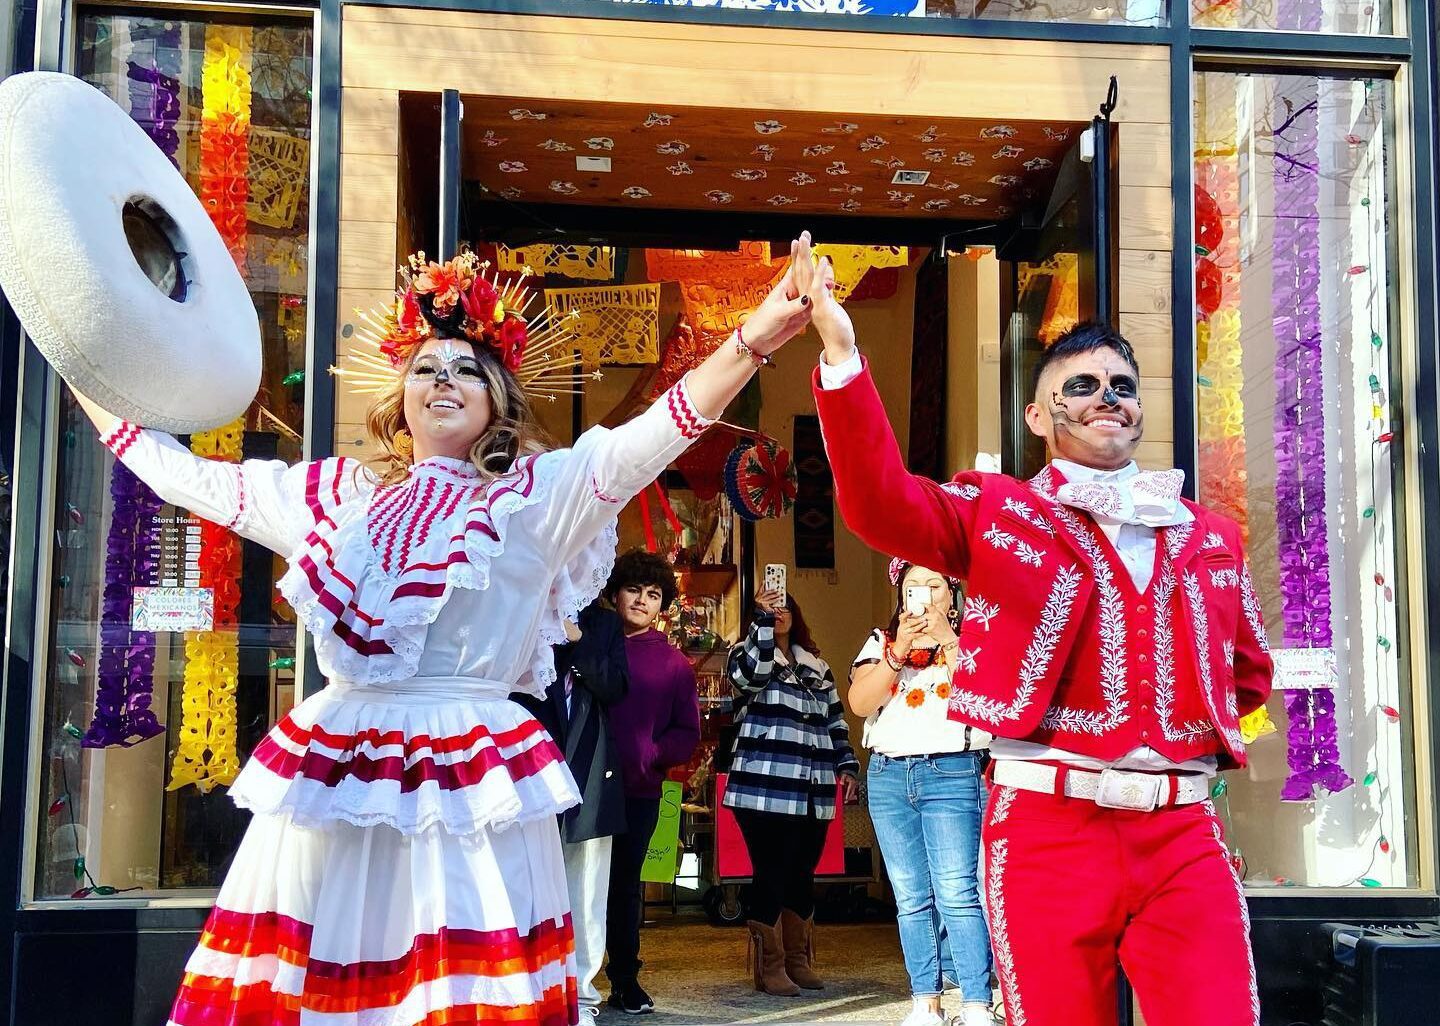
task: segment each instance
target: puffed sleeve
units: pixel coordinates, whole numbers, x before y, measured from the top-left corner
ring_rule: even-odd
[[[346,501],[374,485],[355,461],[335,458],[294,465],[278,460],[247,460],[237,464],[198,457],[171,435],[121,421],[100,437],[103,444],[161,499],[229,529],[284,556],[291,556],[313,529]]]
[[[565,559],[589,543],[629,500],[651,483],[714,422],[700,415],[690,397],[686,382],[683,378],[638,416],[614,429],[596,426],[585,432],[572,448],[543,455],[538,464],[551,477],[543,533]]]

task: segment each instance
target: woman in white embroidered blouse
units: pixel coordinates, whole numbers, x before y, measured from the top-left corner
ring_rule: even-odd
[[[889,577],[896,590],[896,608],[887,629],[874,631],[854,661],[847,701],[853,713],[865,717],[863,744],[872,751],[867,765],[868,805],[895,898],[902,953],[912,989],[913,1007],[902,1026],[941,1026],[942,969],[952,969],[962,1000],[961,1014],[952,1021],[958,1026],[988,1026],[992,1022],[989,941],[978,892],[980,818],[985,796],[981,764],[990,736],[947,718],[952,674],[971,657],[958,645],[956,584],[932,569],[893,560]],[[921,616],[907,609],[907,588],[925,588],[929,599]]]
[[[119,421],[86,399],[81,401],[115,455],[163,498],[274,550],[290,562],[278,586],[312,635],[326,686],[285,717],[259,745],[231,789],[231,798],[254,813],[172,1010],[171,1026],[253,1021],[388,1026],[503,1019],[508,1023],[574,1023],[578,1017],[572,934],[556,815],[579,800],[572,780],[548,734],[507,695],[542,694],[555,677],[551,647],[605,583],[613,562],[617,512],[717,418],[762,362],[809,322],[809,305],[786,276],[731,340],[634,420],[614,429],[592,427],[568,450],[542,451],[525,392],[524,332],[497,286],[467,254],[443,265],[412,262],[382,349],[397,368],[396,380],[372,411],[368,426],[385,453],[376,468],[335,456],[290,468],[279,462],[220,463],[197,458],[171,436]]]

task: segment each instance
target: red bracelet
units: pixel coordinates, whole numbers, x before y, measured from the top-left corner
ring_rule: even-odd
[[[887,642],[884,648],[884,655],[887,665],[894,671],[898,673],[904,668],[905,663],[893,654],[891,643]]]
[[[769,365],[773,362],[769,356],[758,353],[745,343],[741,327],[737,325],[735,332],[737,352],[746,356],[758,367]]]

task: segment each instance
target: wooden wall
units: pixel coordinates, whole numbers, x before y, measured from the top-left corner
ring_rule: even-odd
[[[1119,289],[1121,328],[1136,345],[1145,375],[1147,434],[1139,456],[1146,464],[1170,466],[1173,435],[1170,371],[1172,221],[1168,60],[1165,48],[730,27],[346,6],[342,33],[341,218],[339,264],[340,324],[347,324],[353,308],[384,301],[393,287],[397,254],[399,92],[455,88],[462,93],[710,107],[727,103],[742,108],[997,119],[1088,120],[1104,96],[1111,74],[1119,79]],[[363,404],[344,394],[337,400],[337,446],[360,438]]]

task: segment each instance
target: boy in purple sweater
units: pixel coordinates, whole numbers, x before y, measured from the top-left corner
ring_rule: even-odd
[[[676,578],[668,562],[656,554],[635,550],[618,558],[604,593],[622,619],[629,670],[629,691],[610,711],[610,728],[618,749],[625,794],[626,833],[613,838],[607,923],[608,977],[613,988],[608,1004],[629,1014],[643,1014],[654,1010],[653,1001],[638,983],[640,930],[643,914],[643,886],[640,875],[658,816],[661,785],[669,769],[689,761],[701,736],[695,675],[687,659],[653,626],[662,611],[670,606],[677,594]]]

